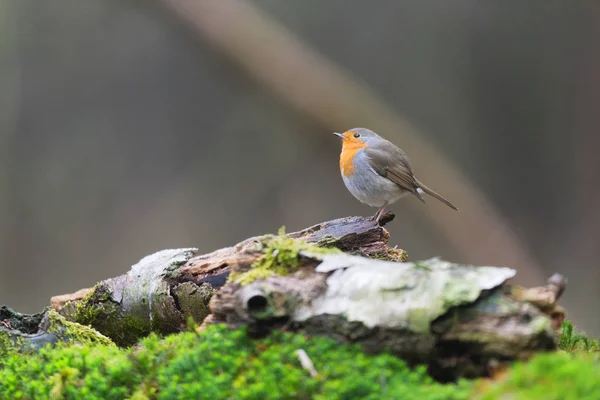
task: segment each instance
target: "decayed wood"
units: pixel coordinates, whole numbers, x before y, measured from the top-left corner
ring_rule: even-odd
[[[200,256],[195,248],[166,250],[145,257],[126,274],[99,282],[94,288],[81,290],[73,294],[56,296],[51,299],[52,308],[68,319],[91,326],[121,345],[131,345],[151,331],[167,334],[183,329],[190,317],[200,324],[209,313],[208,303],[215,290],[223,286],[232,270],[248,270],[262,254],[260,242],[271,236],[265,235],[247,239],[235,245]],[[382,227],[395,217],[387,213],[378,224],[368,218],[358,217],[342,218],[318,224],[298,232],[290,233],[290,237],[329,247],[335,247],[347,252],[393,260],[403,260],[407,254],[401,250],[388,248],[389,233]]]

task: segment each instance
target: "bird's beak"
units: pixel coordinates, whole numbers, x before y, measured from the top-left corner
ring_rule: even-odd
[[[342,134],[337,132],[333,132],[333,135],[338,136],[338,137],[343,139],[346,137]]]

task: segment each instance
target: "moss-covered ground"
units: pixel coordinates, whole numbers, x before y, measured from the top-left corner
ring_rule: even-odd
[[[365,355],[359,347],[340,345],[328,338],[307,338],[298,334],[276,333],[265,339],[251,340],[243,330],[232,331],[220,326],[211,326],[198,333],[192,331],[161,338],[153,335],[143,340],[136,346],[126,349],[103,345],[49,347],[30,355],[13,354],[0,358],[0,399],[324,399],[449,399],[459,399],[600,400],[600,368],[597,342],[575,332],[569,323],[565,323],[561,340],[561,351],[534,356],[530,361],[516,364],[492,379],[444,384],[435,383],[427,374],[425,368],[409,369],[401,360],[389,355]],[[296,354],[297,349],[305,349],[319,375],[313,378],[302,366]]]

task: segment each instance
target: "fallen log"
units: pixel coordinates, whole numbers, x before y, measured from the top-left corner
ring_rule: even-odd
[[[250,335],[263,336],[275,329],[287,329],[311,335],[327,335],[342,343],[359,343],[369,352],[391,352],[413,364],[427,364],[432,374],[442,380],[465,376],[483,376],[500,363],[527,358],[536,352],[556,349],[557,331],[565,315],[557,302],[565,287],[565,279],[558,275],[552,277],[547,286],[536,288],[522,288],[508,282],[517,272],[511,268],[459,265],[435,258],[407,263],[405,251],[389,247],[389,234],[383,226],[394,217],[387,214],[378,224],[366,218],[352,217],[325,222],[295,233],[253,237],[233,246],[202,255],[195,249],[164,250],[144,258],[125,275],[103,281],[92,288],[53,298],[52,307],[67,319],[91,326],[121,346],[131,345],[150,332],[165,334],[181,331],[190,319],[203,326],[222,322],[232,327],[247,327]]]

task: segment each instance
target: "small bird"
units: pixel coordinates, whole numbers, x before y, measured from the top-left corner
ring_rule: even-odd
[[[379,207],[378,212],[371,218],[378,223],[385,207],[395,202],[408,193],[412,194],[425,203],[422,193],[427,193],[453,209],[458,211],[457,207],[433,190],[427,187],[414,176],[409,158],[406,153],[397,146],[369,129],[363,128],[354,128],[342,133],[332,133],[342,139],[342,149],[340,157],[340,172],[345,185],[352,195],[361,202],[373,207]]]

